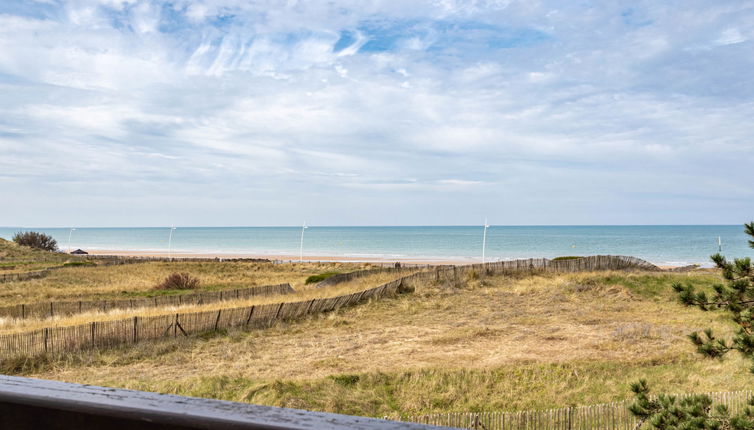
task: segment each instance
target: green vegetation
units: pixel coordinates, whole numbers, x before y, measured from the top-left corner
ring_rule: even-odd
[[[316,283],[320,282],[333,276],[341,273],[342,272],[333,271],[329,271],[319,274],[310,276],[306,279],[305,284],[309,284]]]
[[[96,266],[96,263],[92,261],[71,261],[63,264],[63,267],[71,267],[90,266]]]
[[[552,259],[552,261],[558,261],[569,260],[573,260],[583,258],[579,256],[560,256]]]
[[[42,233],[29,231],[30,232],[19,232],[13,235],[13,241],[19,245],[41,250],[53,252],[57,250],[57,241],[50,236]]]
[[[0,268],[2,268],[4,273],[9,273],[37,270],[54,266],[58,266],[72,259],[72,257],[66,254],[46,251],[25,246],[9,241],[0,238]]]
[[[714,293],[710,296],[707,291],[697,291],[696,286],[690,283],[674,283],[673,288],[678,294],[681,302],[687,306],[696,307],[703,311],[716,310],[723,310],[737,326],[731,340],[716,337],[712,328],[694,332],[688,335],[697,352],[708,358],[719,359],[732,351],[738,351],[743,359],[754,360],[754,268],[750,258],[736,258],[733,262],[729,262],[720,254],[715,254],[711,258],[722,272],[723,278],[727,281],[727,285],[717,283],[711,286]],[[711,397],[704,395],[696,395],[680,399],[674,396],[660,395],[656,398],[649,398],[649,384],[643,379],[632,385],[631,389],[637,399],[630,409],[633,414],[656,429],[661,430],[686,429],[713,430],[719,429],[746,430],[754,429],[754,398],[749,400],[749,406],[737,415],[732,416],[725,405],[717,405],[713,409]],[[745,232],[754,239],[754,222],[745,225]],[[754,240],[748,240],[750,247],[754,248]],[[750,370],[754,374],[754,365]]]

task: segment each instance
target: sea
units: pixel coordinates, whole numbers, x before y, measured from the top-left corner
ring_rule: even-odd
[[[318,226],[276,227],[175,227],[113,228],[34,228],[0,227],[0,237],[10,240],[15,232],[30,230],[43,232],[54,237],[62,250],[81,249],[91,251],[118,250],[122,251],[171,252],[176,256],[183,253],[264,255],[269,257],[296,256],[301,252],[310,259],[318,257],[337,257],[342,260],[443,260],[479,263],[484,255],[486,261],[565,256],[604,255],[624,255],[638,257],[659,265],[681,266],[691,264],[711,265],[709,256],[720,251],[729,258],[753,256],[754,250],[749,247],[742,225],[661,225],[623,226],[489,226],[486,230],[481,226],[401,226],[349,227]]]

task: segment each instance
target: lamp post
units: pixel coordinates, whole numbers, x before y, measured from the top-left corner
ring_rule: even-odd
[[[486,218],[485,217],[484,227],[483,240],[482,259],[482,264],[485,264],[486,241],[486,238],[487,230],[489,226]]]
[[[170,228],[169,239],[169,249],[168,253],[169,259],[173,260],[172,259],[172,238],[174,230],[176,230],[176,227],[172,227]]]
[[[68,242],[68,252],[70,255],[71,251],[71,240],[73,231],[77,229],[74,228],[70,228]]]
[[[305,221],[302,227],[300,242],[300,263],[304,262],[303,261],[303,249],[304,233],[307,228],[306,223]]]

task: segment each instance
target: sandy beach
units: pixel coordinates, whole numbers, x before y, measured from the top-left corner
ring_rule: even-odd
[[[236,259],[240,258],[255,259],[265,259],[288,262],[296,262],[300,260],[300,256],[291,254],[269,254],[247,253],[208,253],[181,251],[174,251],[170,253],[163,251],[127,250],[87,250],[90,255],[105,256],[146,257],[200,258]],[[469,258],[465,259],[455,258],[450,259],[406,257],[402,258],[389,258],[350,256],[339,256],[303,255],[303,262],[339,262],[384,264],[391,263],[445,265],[464,265],[481,263],[481,259]],[[665,270],[679,267],[682,265],[673,265],[663,264],[657,266]],[[490,262],[498,260],[486,260]]]
[[[92,249],[86,251],[91,255],[103,256],[152,257],[195,258],[225,258],[230,259],[243,258],[264,259],[295,262],[301,259],[299,255],[285,254],[223,253],[209,253],[178,251],[170,253],[163,251],[121,250]],[[368,256],[338,256],[304,255],[303,262],[329,262],[392,263],[398,262],[409,264],[436,264],[459,265],[480,263],[482,259],[462,259],[456,258],[452,259],[407,257],[401,258],[383,258]]]

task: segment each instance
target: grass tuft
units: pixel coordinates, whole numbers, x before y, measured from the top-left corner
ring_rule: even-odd
[[[153,287],[154,290],[193,290],[197,288],[200,282],[198,278],[192,277],[189,273],[183,272],[185,273],[172,273],[160,283]]]
[[[340,272],[334,271],[330,271],[326,272],[315,275],[310,276],[306,278],[305,283],[306,284],[318,283],[335,275],[340,274]]]

